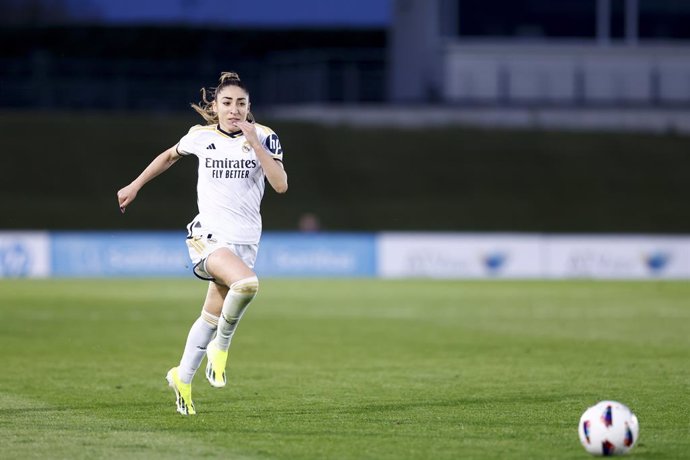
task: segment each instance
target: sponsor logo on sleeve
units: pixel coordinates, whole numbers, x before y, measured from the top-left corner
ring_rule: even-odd
[[[265,139],[264,144],[267,149],[274,155],[282,155],[283,151],[278,136],[274,133]]]

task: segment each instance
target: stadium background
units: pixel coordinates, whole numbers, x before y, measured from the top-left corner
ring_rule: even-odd
[[[690,231],[688,169],[690,82],[687,29],[681,26],[690,13],[682,3],[597,0],[550,7],[548,2],[522,2],[520,8],[508,7],[498,19],[487,15],[492,5],[480,2],[390,2],[387,20],[375,25],[352,22],[349,28],[333,18],[312,24],[220,25],[215,15],[182,25],[183,17],[136,24],[98,18],[98,4],[59,2],[3,3],[6,25],[0,32],[3,43],[0,94],[0,124],[7,153],[0,190],[1,228],[8,230],[180,230],[194,212],[194,162],[185,162],[149,186],[126,216],[119,215],[112,196],[156,154],[198,122],[188,103],[198,100],[200,86],[212,86],[220,70],[232,68],[251,84],[255,115],[278,132],[286,148],[291,187],[287,197],[266,194],[263,209],[266,231],[377,232],[506,232],[519,235],[585,234],[684,235]],[[685,273],[690,273],[690,253],[683,239],[630,247],[630,258],[673,261]],[[28,258],[8,237],[3,239],[5,275],[30,274]],[[494,251],[505,253],[505,238],[496,241]],[[489,258],[484,252],[467,257]],[[462,270],[446,276],[464,276]]]

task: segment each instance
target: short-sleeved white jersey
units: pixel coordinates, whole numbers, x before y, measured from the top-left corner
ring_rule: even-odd
[[[198,214],[189,226],[191,231],[195,226],[213,232],[214,237],[229,243],[240,244],[255,244],[259,242],[262,226],[260,206],[265,187],[265,175],[255,153],[242,133],[229,133],[224,131],[217,125],[202,126],[198,125],[191,128],[187,134],[178,142],[177,151],[180,155],[195,155],[199,159],[197,188],[198,202]],[[256,123],[256,129],[259,140],[274,159],[282,161],[284,155],[276,132],[265,126]]]

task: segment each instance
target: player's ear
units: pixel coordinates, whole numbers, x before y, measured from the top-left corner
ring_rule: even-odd
[[[211,104],[211,109],[213,113],[217,113],[217,104],[216,100],[213,100]]]

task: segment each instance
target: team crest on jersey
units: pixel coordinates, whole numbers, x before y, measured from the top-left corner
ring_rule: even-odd
[[[245,153],[249,153],[251,151],[251,147],[250,147],[249,143],[245,142],[242,147],[242,151]]]

